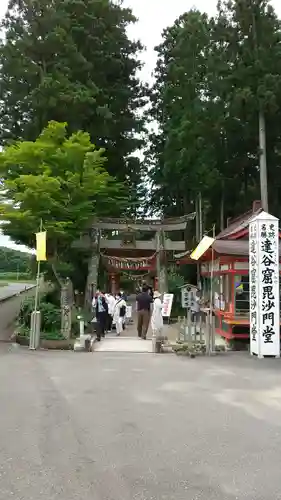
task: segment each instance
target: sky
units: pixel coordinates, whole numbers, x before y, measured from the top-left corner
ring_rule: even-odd
[[[156,60],[154,52],[154,48],[161,40],[161,34],[164,28],[171,25],[180,15],[192,8],[197,8],[202,11],[204,11],[211,15],[216,13],[216,8],[217,0],[124,0],[123,4],[127,7],[131,7],[135,15],[138,19],[137,23],[129,29],[129,36],[134,39],[140,39],[147,50],[142,55],[144,66],[141,72],[141,77],[145,80],[149,81],[151,77]],[[12,248],[20,248],[15,245],[7,238],[0,234],[0,246],[8,246]],[[275,9],[281,18],[281,0],[272,0],[271,4]],[[8,0],[0,0],[0,17],[4,16],[7,6]]]

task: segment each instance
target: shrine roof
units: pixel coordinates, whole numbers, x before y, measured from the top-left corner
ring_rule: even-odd
[[[234,241],[216,240],[213,245],[213,250],[218,254],[242,256],[248,256],[249,254],[249,241],[247,240]]]
[[[231,241],[220,239],[222,240],[215,240],[212,247],[216,255],[220,255],[238,257],[249,257],[249,240],[229,240]],[[191,259],[189,255],[191,254],[187,251],[186,254],[181,256],[178,260],[179,262],[187,264],[196,264],[197,261]],[[201,257],[198,262],[202,262],[203,260],[210,261],[212,258],[211,253],[209,248]],[[281,244],[279,248],[279,254],[281,258]]]
[[[264,210],[261,207],[257,208],[257,202],[251,210],[232,220],[228,226],[216,236],[216,240],[223,240],[227,239],[234,240],[244,235],[245,230],[247,230],[251,221]]]
[[[248,256],[249,254],[249,240],[230,241],[216,240],[213,245],[213,248],[216,253],[222,255]],[[281,255],[281,244],[279,247],[279,255]]]

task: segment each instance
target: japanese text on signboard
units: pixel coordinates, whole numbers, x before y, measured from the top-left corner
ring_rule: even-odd
[[[257,232],[257,223],[252,223],[250,226],[250,250],[249,254],[250,264],[249,268],[250,276],[250,321],[251,329],[250,333],[252,342],[257,342],[258,324],[258,255]]]
[[[268,222],[269,223],[262,223],[260,227],[260,255],[261,277],[261,307],[262,311],[261,318],[262,338],[264,344],[268,344],[273,343],[274,336],[279,335],[279,315],[278,308],[276,308],[277,295],[279,294],[279,257],[277,253],[278,248],[277,247],[276,240],[278,228],[276,224]]]

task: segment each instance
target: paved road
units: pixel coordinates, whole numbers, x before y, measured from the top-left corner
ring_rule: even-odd
[[[21,304],[23,300],[27,297],[35,295],[35,288],[29,288],[33,286],[28,283],[29,290],[25,292],[6,301],[2,302],[0,301],[0,341],[9,341],[14,331],[14,321],[20,309]],[[25,284],[20,284],[22,288]],[[0,293],[2,289],[0,286]]]
[[[204,500],[280,500],[281,400],[281,362],[250,359],[244,354],[237,353],[215,358],[199,358],[192,360],[171,355],[52,352],[31,352],[3,344],[0,348],[0,379],[5,382],[0,385],[1,414],[0,439],[0,500],[11,498],[22,500]]]
[[[7,298],[19,293],[23,292],[25,289],[28,290],[34,287],[34,284],[28,283],[19,283],[13,282],[15,283],[10,283],[5,286],[0,287],[0,301]]]

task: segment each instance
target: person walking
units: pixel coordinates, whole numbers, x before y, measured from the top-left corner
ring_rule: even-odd
[[[119,293],[117,296],[116,294],[116,299],[113,316],[113,323],[115,324],[117,336],[121,336],[120,335],[123,331],[123,320],[126,314],[126,303],[125,301]]]
[[[151,319],[151,325],[153,336],[154,337],[161,336],[163,328],[163,322],[162,309],[163,305],[161,300],[161,296],[160,292],[156,291],[155,290],[153,298],[154,296],[153,309]]]
[[[127,307],[127,294],[123,291],[120,290],[120,295],[124,300],[126,304]],[[126,313],[123,318],[123,330],[127,329],[126,328]]]
[[[144,285],[142,288],[142,292],[138,294],[136,298],[137,308],[137,324],[138,338],[146,339],[151,313],[151,306],[153,299],[148,292],[148,286]]]
[[[191,320],[193,323],[198,321],[200,314],[200,295],[197,291],[192,302],[191,307]]]
[[[102,339],[100,338],[105,336],[105,332],[107,319],[108,311],[108,305],[106,301],[105,296],[102,292],[98,292],[96,296],[95,303],[95,308],[97,324],[97,340],[99,341]]]
[[[107,321],[106,328],[107,332],[110,333],[112,329],[113,317],[115,305],[116,301],[115,298],[111,292],[110,292],[105,295],[105,296],[108,307]]]

